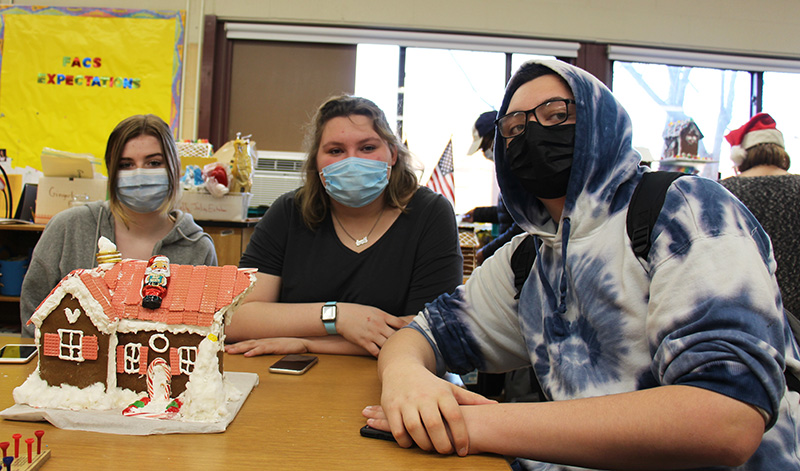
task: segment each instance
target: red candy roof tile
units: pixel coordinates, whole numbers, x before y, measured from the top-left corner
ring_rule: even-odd
[[[206,327],[211,326],[214,320],[214,314],[228,305],[250,285],[250,273],[232,266],[214,267],[170,264],[170,280],[161,307],[155,310],[146,309],[141,306],[141,287],[147,262],[138,260],[124,260],[103,273],[96,270],[75,270],[69,275],[78,277],[89,293],[101,306],[106,316],[113,320],[120,319],[133,319],[157,322],[173,325],[185,324]],[[54,288],[51,295],[57,290]]]
[[[107,310],[112,316],[165,323],[171,325],[184,324],[208,327],[213,323],[214,313],[227,306],[250,285],[250,274],[232,266],[220,267],[198,266],[170,264],[170,278],[166,294],[159,309],[151,310],[141,307],[141,283],[147,262],[141,261],[125,260],[106,273],[105,278],[107,284],[116,283],[116,290],[111,298],[111,309]]]

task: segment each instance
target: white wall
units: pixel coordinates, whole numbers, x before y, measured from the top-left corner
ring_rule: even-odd
[[[213,14],[226,19],[275,22],[343,25],[518,35],[531,37],[661,46],[715,51],[773,55],[800,59],[800,44],[795,39],[800,26],[800,11],[797,0],[767,0],[756,2],[749,0],[418,0],[52,0],[0,0],[0,4],[173,9],[189,9],[190,42],[197,42],[199,35],[198,14]]]
[[[545,0],[190,0],[0,0],[0,4],[35,5],[187,10],[187,28],[186,85],[183,109],[183,138],[192,138],[196,102],[197,54],[202,37],[203,16],[210,14],[229,20],[334,25],[521,36],[526,37],[651,46],[726,53],[752,54],[800,60],[800,42],[796,39],[800,26],[800,7],[797,0]]]

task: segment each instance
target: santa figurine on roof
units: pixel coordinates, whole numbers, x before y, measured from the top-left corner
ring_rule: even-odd
[[[142,294],[142,307],[149,309],[156,309],[160,307],[163,299],[166,294],[170,276],[169,259],[165,256],[161,255],[157,255],[150,258],[143,279],[141,294]]]

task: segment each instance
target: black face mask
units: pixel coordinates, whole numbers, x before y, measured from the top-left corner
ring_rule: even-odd
[[[508,145],[506,153],[512,174],[517,177],[525,189],[536,197],[549,199],[562,197],[566,195],[573,159],[575,128],[574,124],[545,127],[536,122],[530,121],[527,125],[525,133],[512,139]]]

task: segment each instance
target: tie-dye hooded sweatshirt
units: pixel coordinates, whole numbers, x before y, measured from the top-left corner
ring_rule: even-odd
[[[664,385],[688,385],[712,390],[760,408],[767,416],[767,430],[755,455],[740,470],[800,470],[800,395],[785,388],[784,365],[799,366],[797,346],[783,316],[781,301],[774,274],[775,266],[768,237],[745,207],[714,181],[698,177],[679,178],[671,185],[651,238],[653,244],[647,262],[635,257],[625,228],[627,208],[634,189],[646,169],[639,166],[640,157],[632,148],[630,118],[608,89],[590,74],[562,62],[543,62],[565,80],[575,95],[577,111],[573,163],[561,222],[554,222],[542,204],[511,174],[503,145],[495,145],[496,172],[505,203],[517,224],[543,242],[517,302],[509,259],[521,239],[519,235],[476,270],[465,285],[429,304],[412,326],[425,333],[435,348],[440,369],[463,373],[473,370],[500,372],[532,365],[547,397],[555,401],[634,391]],[[530,470],[563,470],[569,467],[519,460]],[[513,90],[507,90],[498,116],[505,115]]]

